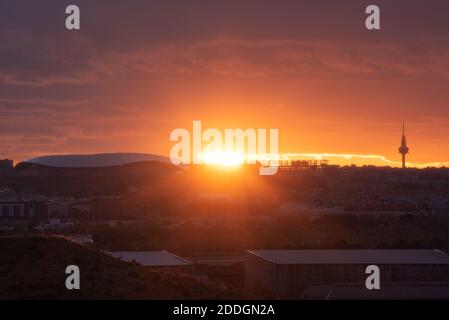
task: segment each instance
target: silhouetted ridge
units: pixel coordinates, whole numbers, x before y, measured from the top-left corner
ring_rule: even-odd
[[[242,292],[220,289],[214,286],[202,284],[193,277],[154,271],[133,263],[124,262],[98,251],[71,242],[61,237],[2,237],[0,241],[0,299],[182,299],[242,298]],[[65,286],[66,275],[65,270],[68,265],[78,265],[81,275],[81,290],[67,290]]]

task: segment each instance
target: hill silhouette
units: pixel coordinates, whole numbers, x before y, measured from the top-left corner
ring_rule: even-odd
[[[242,291],[238,291],[220,288],[214,285],[204,284],[187,275],[172,274],[151,270],[134,263],[123,262],[97,250],[85,247],[69,241],[61,237],[30,236],[32,237],[0,237],[0,299],[237,299],[246,297]],[[66,290],[65,285],[66,276],[65,271],[66,265],[76,264],[80,269],[81,279],[81,290]]]

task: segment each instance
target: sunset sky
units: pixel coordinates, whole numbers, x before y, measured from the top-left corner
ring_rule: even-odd
[[[45,154],[120,152],[146,152],[168,156],[171,146],[169,135],[174,128],[191,128],[193,120],[201,120],[205,128],[278,128],[280,151],[287,153],[318,153],[380,155],[394,161],[400,161],[399,148],[403,119],[407,124],[407,137],[410,149],[408,160],[414,163],[449,162],[449,4],[448,0],[366,1],[274,1],[239,0],[213,1],[63,0],[18,1],[0,0],[0,158],[10,158],[18,161]],[[65,30],[65,6],[76,3],[81,8],[81,31]],[[381,8],[381,31],[367,31],[365,27],[365,7],[375,3]]]

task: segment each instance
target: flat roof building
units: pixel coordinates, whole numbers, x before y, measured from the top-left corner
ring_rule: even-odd
[[[380,269],[380,275],[381,283],[449,283],[449,255],[439,250],[248,250],[245,255],[245,285],[247,289],[269,292],[283,298],[301,298],[306,288],[313,286],[321,289],[338,284],[353,284],[364,285],[367,276],[365,272],[367,265],[377,265]]]
[[[192,262],[188,260],[173,254],[164,250],[165,251],[130,251],[108,252],[112,256],[128,262],[135,262],[143,266],[172,272],[192,274]]]
[[[14,175],[14,165],[13,160],[5,159],[1,160],[0,161],[0,177],[8,177]]]
[[[33,201],[0,201],[0,220],[45,220],[49,219],[48,208],[47,204],[45,202]]]

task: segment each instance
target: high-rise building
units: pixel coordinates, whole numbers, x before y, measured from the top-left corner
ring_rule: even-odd
[[[408,155],[409,149],[407,145],[405,134],[405,125],[403,122],[403,133],[401,141],[401,145],[398,150],[399,150],[399,152],[402,156],[402,168],[405,168],[406,166],[406,155],[407,153]]]
[[[13,160],[5,159],[4,160],[0,160],[0,177],[3,177],[12,176],[14,172]]]

